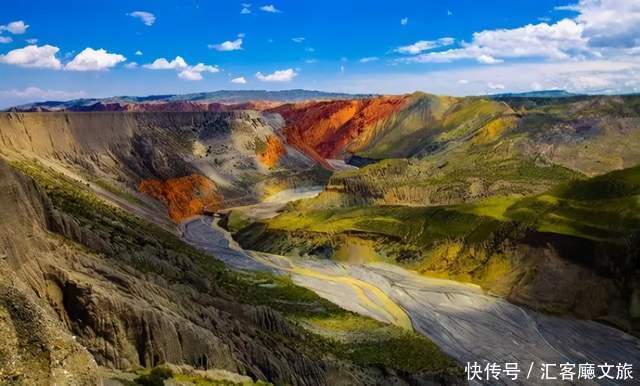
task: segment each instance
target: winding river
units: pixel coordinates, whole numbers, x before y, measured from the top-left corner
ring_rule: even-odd
[[[542,363],[558,365],[551,370],[557,372],[561,363],[580,363],[607,364],[629,363],[633,365],[634,383],[640,379],[640,340],[621,331],[596,322],[547,315],[514,305],[502,299],[487,295],[477,286],[446,280],[428,278],[411,271],[385,263],[344,264],[328,260],[296,258],[245,250],[236,243],[228,232],[218,225],[220,218],[200,216],[188,220],[181,224],[183,238],[191,244],[214,255],[232,268],[244,270],[261,270],[290,275],[295,283],[312,290],[319,295],[348,310],[408,329],[413,329],[429,338],[448,354],[463,364],[470,362],[503,364],[516,362],[521,372],[518,383],[540,384]],[[261,219],[273,216],[289,201],[310,197],[319,193],[319,189],[284,191],[275,198],[250,207]],[[603,380],[588,381],[593,384],[616,384]],[[561,381],[544,381],[546,385]]]

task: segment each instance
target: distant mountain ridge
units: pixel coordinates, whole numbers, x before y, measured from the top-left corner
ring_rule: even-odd
[[[94,111],[144,111],[211,112],[217,112],[237,110],[264,110],[273,108],[285,103],[316,102],[368,99],[383,96],[382,94],[353,94],[300,89],[271,91],[263,90],[223,90],[184,94],[164,94],[144,96],[117,96],[101,98],[84,98],[65,101],[49,101],[28,103],[11,107],[3,111],[11,111],[26,112],[69,111],[87,112]],[[551,90],[530,91],[519,93],[505,93],[489,95],[480,97],[496,100],[522,101],[526,100],[535,101],[551,100],[561,98],[585,98],[598,96],[594,95],[573,93],[565,90],[549,89]],[[409,93],[400,95],[412,95]]]
[[[547,90],[531,91],[519,93],[506,93],[496,94],[490,95],[490,98],[496,99],[507,98],[562,98],[584,96],[587,94],[582,94],[572,93],[565,90],[551,89],[552,90]]]
[[[299,89],[274,91],[260,90],[224,90],[186,94],[174,94],[141,96],[119,96],[103,98],[85,98],[66,101],[53,101],[37,102],[11,107],[6,111],[58,111],[62,110],[75,111],[85,111],[108,110],[112,111],[125,110],[117,108],[117,106],[137,105],[171,104],[173,107],[183,103],[191,103],[195,105],[216,104],[241,104],[258,101],[283,103],[316,100],[327,100],[360,99],[369,98],[378,95],[372,94],[358,94],[338,93]],[[204,111],[211,110],[204,107]]]

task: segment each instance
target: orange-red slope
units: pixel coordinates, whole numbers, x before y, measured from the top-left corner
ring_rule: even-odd
[[[265,166],[269,168],[275,167],[280,159],[287,154],[286,149],[280,140],[275,135],[271,135],[267,137],[265,146],[263,150],[257,154],[259,162]]]
[[[322,102],[312,102],[283,105],[270,110],[281,114],[286,122],[284,132],[288,143],[298,148],[318,161],[337,157],[344,153],[348,146],[362,136],[367,134],[367,130],[372,129],[375,123],[402,109],[408,100],[408,96],[388,96],[376,98],[357,100],[342,100]]]
[[[195,174],[188,176],[175,178],[164,181],[154,179],[150,179],[142,181],[139,186],[139,191],[150,195],[164,203],[166,206],[170,217],[177,222],[195,215],[203,214],[205,209],[211,210],[218,208],[222,205],[223,199],[222,195],[218,190],[214,182],[204,176]]]

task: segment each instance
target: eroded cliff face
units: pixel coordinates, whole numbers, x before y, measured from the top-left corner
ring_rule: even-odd
[[[47,203],[46,197],[33,182],[12,170],[7,164],[0,160],[0,342],[0,383],[44,385],[53,384],[98,384],[97,365],[93,358],[57,317],[47,301],[46,271],[54,269],[56,259],[51,259],[50,248],[57,249],[61,246],[47,237],[43,229]],[[58,294],[51,292],[52,297]]]
[[[86,182],[108,185],[109,190],[125,191],[135,196],[142,181],[151,180],[165,181],[191,175],[200,175],[214,183],[219,191],[231,205],[258,199],[264,195],[263,186],[286,185],[317,178],[319,166],[300,151],[285,145],[279,135],[279,129],[283,123],[281,117],[276,114],[242,110],[225,112],[90,112],[0,113],[0,152],[11,159],[34,159]],[[192,191],[187,196],[198,196],[200,192]]]
[[[361,100],[348,100],[304,103],[284,105],[271,110],[282,115],[286,122],[284,132],[288,142],[305,152],[309,152],[317,158],[325,159],[338,158],[346,151],[356,151],[360,142],[369,135],[368,131],[377,123],[403,108],[408,99],[405,95],[397,97],[384,97]]]
[[[205,209],[212,211],[220,208],[223,203],[223,197],[215,183],[204,176],[200,175],[192,175],[188,176],[170,179],[163,181],[152,179],[142,181],[139,186],[139,190],[143,193],[148,194],[164,203],[167,208],[169,215],[174,221],[179,222],[187,218],[204,213]]]
[[[209,256],[200,254],[168,233],[108,205],[98,204],[83,193],[85,187],[70,179],[42,174],[40,178],[63,178],[66,185],[51,181],[47,191],[0,160],[0,333],[0,382],[36,385],[63,384],[93,385],[101,383],[96,365],[122,369],[134,369],[142,366],[151,367],[165,362],[188,365],[203,369],[224,369],[279,384],[306,385],[367,382],[402,382],[394,375],[386,375],[377,370],[354,367],[348,368],[339,363],[312,356],[302,348],[309,343],[307,334],[271,308],[240,303],[220,285],[226,280],[223,268]],[[62,190],[51,186],[71,186]]]

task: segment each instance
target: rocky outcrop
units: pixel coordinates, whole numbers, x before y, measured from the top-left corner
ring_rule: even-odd
[[[223,198],[214,182],[203,176],[199,175],[188,176],[170,179],[163,181],[152,179],[142,181],[139,186],[139,191],[148,194],[164,203],[168,210],[169,215],[174,221],[179,222],[186,218],[196,215],[204,214],[205,209],[213,211],[221,207],[223,203]]]
[[[287,154],[286,149],[280,140],[275,135],[271,135],[266,138],[266,142],[262,149],[258,149],[258,159],[260,163],[268,168],[272,168],[276,166],[280,159]]]

